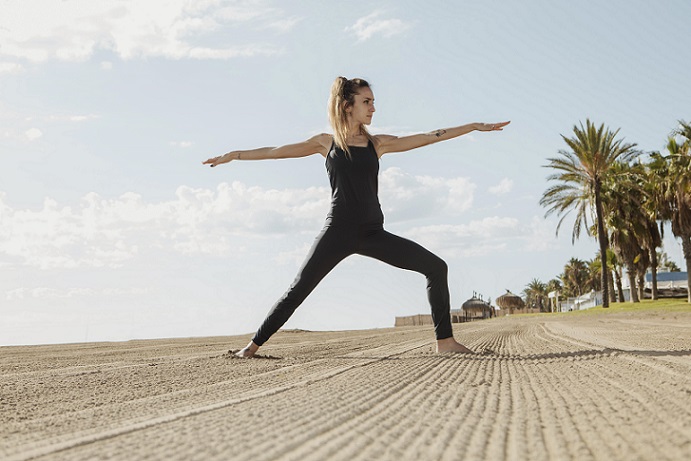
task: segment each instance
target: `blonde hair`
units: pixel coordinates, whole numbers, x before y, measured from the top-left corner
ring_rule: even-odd
[[[334,132],[334,141],[337,147],[342,148],[350,158],[350,152],[346,141],[349,134],[346,109],[354,104],[355,100],[355,96],[361,88],[370,88],[369,82],[358,78],[352,79],[348,79],[342,76],[336,78],[332,85],[328,105],[328,112],[330,123]],[[366,136],[372,142],[372,137],[364,125],[360,125],[360,132]]]

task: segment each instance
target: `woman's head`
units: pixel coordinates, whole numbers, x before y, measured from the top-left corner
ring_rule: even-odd
[[[349,152],[346,140],[351,131],[358,130],[367,137],[372,139],[365,127],[370,124],[374,110],[374,97],[368,82],[360,78],[350,79],[343,77],[337,77],[332,86],[328,106],[329,119],[334,132],[334,138],[338,147]]]

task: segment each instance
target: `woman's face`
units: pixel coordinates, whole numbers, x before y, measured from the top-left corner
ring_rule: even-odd
[[[370,88],[364,87],[359,89],[359,93],[354,95],[354,101],[353,105],[347,108],[346,112],[351,120],[357,124],[370,125],[372,120],[372,117],[375,111],[374,102],[374,95]]]

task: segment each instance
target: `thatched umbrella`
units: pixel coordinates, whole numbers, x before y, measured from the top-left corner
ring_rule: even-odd
[[[522,309],[525,307],[525,303],[521,297],[512,293],[507,289],[505,294],[498,297],[495,301],[498,306],[503,309],[508,309],[509,313],[513,313],[513,309]]]
[[[465,313],[466,320],[469,320],[471,317],[471,313],[475,313],[479,312],[482,318],[486,318],[485,313],[486,312],[491,315],[491,306],[486,302],[478,298],[474,294],[474,296],[463,303],[462,308]],[[472,317],[477,317],[477,315],[472,315]]]

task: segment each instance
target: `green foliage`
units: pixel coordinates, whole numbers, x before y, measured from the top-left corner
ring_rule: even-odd
[[[573,126],[574,137],[561,136],[569,150],[558,150],[559,157],[549,158],[546,167],[555,171],[547,179],[555,182],[543,194],[539,204],[547,208],[546,217],[555,214],[560,217],[556,229],[557,235],[564,220],[570,213],[576,212],[572,233],[572,242],[579,238],[582,230],[599,240],[600,251],[596,259],[586,262],[573,258],[565,265],[564,272],[548,291],[559,290],[562,297],[578,296],[591,289],[598,290],[601,284],[606,297],[607,287],[606,274],[613,268],[618,281],[621,276],[621,267],[625,266],[634,287],[636,278],[641,278],[648,268],[657,271],[658,263],[663,270],[679,270],[675,263],[656,251],[662,246],[663,222],[670,222],[673,234],[681,239],[688,272],[691,259],[691,124],[681,121],[668,140],[666,154],[652,152],[645,163],[637,160],[641,152],[635,150],[635,144],[628,144],[616,139],[619,130],[611,131],[603,124],[597,127],[586,119],[586,125]],[[534,294],[533,280],[524,293]]]
[[[598,128],[587,119],[586,126],[573,126],[574,137],[568,138],[562,134],[562,138],[571,150],[558,150],[560,157],[548,158],[548,164],[544,166],[557,171],[547,177],[548,181],[554,181],[558,183],[546,189],[539,203],[548,208],[545,217],[555,213],[561,217],[556,229],[557,235],[564,220],[569,213],[575,210],[576,214],[572,235],[572,243],[579,237],[582,228],[591,236],[589,222],[597,219],[595,203],[602,182],[607,180],[611,167],[618,161],[627,162],[639,155],[638,151],[634,150],[635,144],[627,144],[615,139],[619,130],[611,131],[603,124]]]
[[[533,308],[539,308],[540,312],[549,311],[548,294],[549,292],[547,284],[543,283],[538,279],[534,278],[526,287],[523,291],[523,293],[525,300],[527,306]]]

